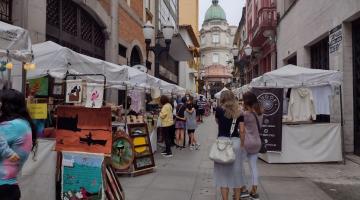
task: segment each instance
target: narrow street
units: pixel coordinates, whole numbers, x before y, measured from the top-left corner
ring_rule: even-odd
[[[163,158],[158,151],[155,156],[156,170],[154,173],[136,177],[119,177],[124,189],[127,200],[138,200],[142,199],[153,200],[211,200],[220,199],[220,193],[213,188],[213,181],[212,177],[213,163],[207,157],[210,144],[215,140],[217,126],[212,115],[202,124],[197,129],[201,146],[200,151],[190,151],[188,148],[184,150],[177,150],[173,148],[174,157],[170,158]],[[351,200],[360,199],[356,191],[360,188],[360,176],[359,165],[349,160],[343,165],[339,163],[323,164],[284,164],[280,165],[272,164],[267,164],[259,159],[260,183],[259,189],[261,199],[266,200],[329,200],[344,199]]]

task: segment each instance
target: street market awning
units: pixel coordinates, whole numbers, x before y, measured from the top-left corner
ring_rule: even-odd
[[[251,87],[274,87],[283,88],[306,87],[311,87],[325,85],[341,85],[343,76],[341,72],[333,70],[327,70],[313,69],[301,67],[293,65],[288,65],[278,69],[264,74],[263,76],[253,79],[250,84]]]
[[[32,58],[31,47],[31,40],[28,31],[22,28],[2,22],[0,20],[0,57],[5,57],[12,58],[12,59],[24,62],[30,62]]]

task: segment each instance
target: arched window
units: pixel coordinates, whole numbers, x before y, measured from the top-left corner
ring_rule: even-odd
[[[46,38],[61,45],[83,54],[105,60],[105,35],[103,31],[104,29],[86,10],[71,0],[47,0],[46,27]]]
[[[134,46],[131,53],[130,62],[130,66],[132,66],[136,65],[141,64],[141,54],[140,50],[138,46]]]

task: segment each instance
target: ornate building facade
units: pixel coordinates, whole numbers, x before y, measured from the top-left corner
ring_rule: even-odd
[[[233,58],[231,51],[233,44],[234,35],[235,35],[237,27],[233,26],[229,26],[227,22],[225,13],[223,9],[219,4],[219,0],[213,0],[211,5],[206,12],[205,17],[200,34],[200,43],[201,65],[201,70],[204,75],[205,84],[204,88],[207,94],[213,96],[216,92],[220,91],[223,87],[230,83],[232,79],[233,63],[234,63]]]

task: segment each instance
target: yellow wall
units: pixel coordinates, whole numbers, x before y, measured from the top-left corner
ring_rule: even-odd
[[[199,37],[199,26],[198,22],[199,16],[199,0],[179,0],[179,24],[182,25],[192,25],[196,35]]]

